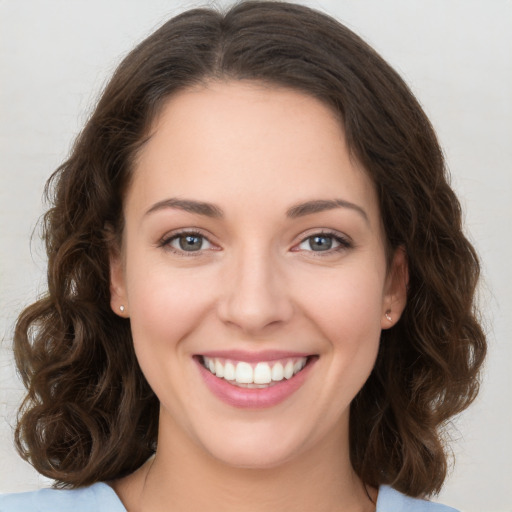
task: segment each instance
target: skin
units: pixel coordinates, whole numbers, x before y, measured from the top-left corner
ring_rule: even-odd
[[[367,511],[375,509],[349,462],[348,424],[350,403],[367,379],[375,363],[381,330],[393,326],[405,306],[407,272],[403,251],[397,251],[388,265],[381,219],[374,187],[368,176],[348,152],[341,123],[323,103],[299,92],[251,82],[215,82],[171,96],[154,123],[151,137],[139,155],[124,205],[125,223],[122,248],[111,257],[111,305],[116,313],[130,318],[136,354],[144,374],[161,402],[158,448],[155,457],[134,474],[112,484],[129,511],[197,510],[224,511],[292,510],[296,511]],[[204,384],[193,356],[209,350],[293,350],[318,356],[303,385],[287,399],[272,407],[255,410],[235,408],[217,399]],[[222,210],[223,216],[211,216],[161,204],[170,198],[207,202]],[[311,200],[340,200],[351,203],[293,217],[287,214],[292,207]],[[200,250],[191,253],[180,249],[178,233],[198,231]],[[320,233],[332,248],[320,252],[309,237]]]

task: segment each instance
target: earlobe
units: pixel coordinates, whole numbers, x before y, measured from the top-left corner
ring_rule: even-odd
[[[124,269],[122,258],[118,251],[112,251],[110,255],[110,303],[112,311],[116,314],[124,318],[129,317],[126,291]]]
[[[399,320],[406,305],[409,276],[406,251],[402,246],[396,249],[391,266],[390,266],[387,278],[386,287],[383,303],[381,326],[382,329],[387,329],[393,327]]]

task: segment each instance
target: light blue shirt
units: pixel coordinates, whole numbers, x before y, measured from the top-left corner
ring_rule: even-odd
[[[43,489],[31,492],[0,495],[0,512],[127,512],[122,503],[112,488],[104,483],[97,483],[88,487],[72,490],[65,490]],[[388,486],[380,486],[379,491],[376,512],[459,512],[454,509],[443,505],[409,497],[402,494]]]

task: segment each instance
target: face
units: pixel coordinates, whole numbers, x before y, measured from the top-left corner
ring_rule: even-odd
[[[155,122],[151,137],[139,155],[124,205],[125,227],[120,255],[111,257],[112,310],[130,318],[136,353],[145,376],[161,402],[159,443],[175,438],[220,461],[238,467],[273,467],[313,450],[332,450],[333,445],[348,444],[349,405],[371,372],[377,354],[381,329],[391,327],[403,310],[405,293],[403,254],[398,252],[388,267],[381,220],[373,183],[348,153],[341,124],[323,103],[299,92],[252,83],[227,82],[181,92],[170,99]]]

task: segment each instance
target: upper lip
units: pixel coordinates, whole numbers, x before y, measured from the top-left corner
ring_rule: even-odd
[[[249,362],[270,361],[291,358],[297,358],[308,357],[314,354],[309,353],[297,352],[278,350],[267,350],[255,352],[254,351],[234,350],[217,350],[204,352],[196,355],[211,358],[219,358],[240,361]]]

